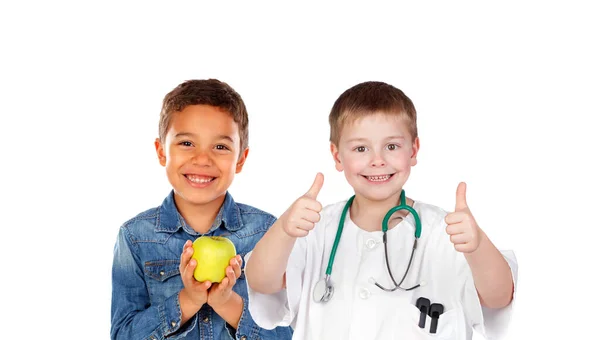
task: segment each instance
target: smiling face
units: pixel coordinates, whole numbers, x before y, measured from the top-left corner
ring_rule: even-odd
[[[384,113],[375,113],[357,119],[344,125],[341,131],[338,145],[331,143],[331,151],[338,171],[343,171],[348,182],[354,189],[356,195],[361,196],[371,201],[378,201],[397,200],[403,187],[409,176],[412,166],[416,165],[417,161],[416,157],[419,149],[419,139],[411,137],[408,121],[403,116]]]
[[[160,164],[166,168],[167,177],[175,192],[175,201],[179,209],[185,209],[213,203],[219,205],[223,202],[226,193],[234,178],[235,174],[241,171],[249,149],[241,151],[239,131],[238,126],[228,112],[209,105],[190,105],[179,111],[174,113],[163,142],[157,139],[155,145]]]

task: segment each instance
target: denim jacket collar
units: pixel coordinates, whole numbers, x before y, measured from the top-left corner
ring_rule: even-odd
[[[174,200],[174,191],[171,191],[160,206],[157,220],[156,229],[157,232],[176,232],[179,228],[183,228],[187,232],[193,234],[198,234],[185,221],[177,209]],[[211,228],[207,233],[211,233],[222,225],[229,231],[233,232],[242,228],[241,217],[240,211],[232,196],[227,192],[223,203]]]

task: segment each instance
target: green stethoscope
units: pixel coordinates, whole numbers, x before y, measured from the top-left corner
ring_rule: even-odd
[[[410,288],[403,288],[401,285],[406,277],[411,266],[416,248],[417,248],[417,242],[421,235],[421,222],[417,212],[411,207],[406,204],[406,199],[404,189],[401,193],[400,205],[394,207],[387,212],[382,222],[383,240],[385,252],[385,257],[387,269],[394,286],[393,288],[386,288],[375,282],[377,287],[385,291],[392,292],[398,289],[409,291],[417,288],[422,285],[418,284]],[[402,279],[397,283],[391,271],[388,258],[387,239],[388,223],[392,215],[399,210],[406,210],[415,218],[415,238],[409,263]],[[343,229],[346,216],[355,196],[352,196],[346,204],[342,212],[333,246],[331,251],[327,269],[324,278],[318,281],[313,290],[313,297],[315,302],[327,302],[332,298],[334,291],[334,287],[331,281],[331,274],[335,256],[339,243]]]

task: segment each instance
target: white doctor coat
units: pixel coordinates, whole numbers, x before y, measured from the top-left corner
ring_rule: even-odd
[[[268,295],[257,293],[248,287],[250,313],[257,324],[266,329],[290,325],[294,328],[294,339],[312,340],[355,339],[359,340],[378,339],[472,339],[473,328],[489,339],[499,339],[508,326],[514,301],[505,308],[492,310],[481,306],[470,269],[463,254],[455,250],[446,233],[444,218],[448,213],[437,207],[416,201],[413,206],[422,221],[422,231],[410,270],[402,286],[406,289],[424,281],[425,285],[408,292],[400,290],[389,292],[381,290],[373,284],[374,280],[387,288],[393,287],[386,265],[381,231],[368,232],[361,229],[347,216],[335,259],[331,276],[335,291],[330,301],[326,303],[318,303],[313,300],[313,290],[317,282],[324,278],[342,211],[346,201],[324,207],[321,213],[321,220],[307,237],[297,239],[288,262],[286,274],[287,288],[275,294]],[[414,240],[414,219],[410,215],[388,231],[388,250],[391,269],[397,282],[403,276],[409,261]],[[439,317],[436,334],[429,333],[431,318],[427,315],[424,329],[418,326],[420,313],[415,304],[419,297],[425,297],[433,303],[442,303],[445,312]],[[517,264],[514,254],[509,251],[502,253],[510,266],[516,288]]]

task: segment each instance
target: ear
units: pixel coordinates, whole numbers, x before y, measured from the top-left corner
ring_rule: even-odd
[[[240,153],[240,156],[236,165],[236,173],[240,173],[241,172],[247,158],[248,152],[249,152],[249,148],[246,148],[245,150]]]
[[[420,146],[420,141],[418,137],[416,137],[414,142],[413,143],[411,153],[411,166],[415,166],[417,163],[417,156]]]
[[[341,171],[339,172],[343,171],[343,166],[339,157],[339,151],[337,147],[334,143],[330,143],[330,148],[335,164],[335,166],[336,170]]]
[[[159,138],[156,138],[155,141],[155,147],[159,162],[163,167],[166,166],[166,156],[164,148]]]

